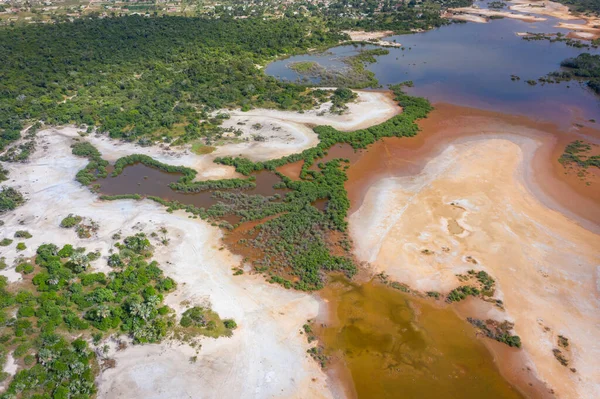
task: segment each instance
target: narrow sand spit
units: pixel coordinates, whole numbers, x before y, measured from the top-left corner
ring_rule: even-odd
[[[320,125],[329,125],[342,131],[351,131],[372,126],[383,122],[401,112],[401,109],[388,93],[357,91],[358,97],[354,102],[348,104],[348,111],[341,115],[328,113],[330,103],[323,104],[317,109],[302,113],[287,111],[260,109],[243,112],[238,110],[226,111],[231,117],[224,121],[223,127],[233,127],[242,131],[240,138],[249,140],[219,146],[214,152],[204,155],[196,155],[187,148],[171,148],[164,144],[155,146],[145,147],[130,143],[113,140],[104,135],[89,135],[84,138],[99,149],[105,159],[112,163],[121,157],[136,153],[150,156],[164,163],[191,167],[198,171],[197,179],[214,179],[239,177],[232,167],[217,165],[213,161],[216,157],[231,156],[244,156],[254,161],[263,161],[293,154],[315,146],[318,142],[318,137],[310,127]],[[79,137],[79,129],[72,127],[64,127],[59,129],[51,129],[54,134],[72,138]],[[262,140],[256,140],[254,136],[261,136]]]
[[[498,11],[487,9],[482,9],[474,7],[461,7],[459,8],[453,8],[448,10],[453,14],[449,14],[448,18],[455,19],[456,13],[463,14],[479,16],[492,17],[492,16],[509,18],[516,19],[528,22],[536,22],[545,21],[546,18],[529,15],[515,13],[504,11]],[[479,22],[478,20],[473,22]]]
[[[330,103],[325,103],[318,108],[301,113],[275,110],[257,109],[246,112],[237,111],[229,112],[232,120],[236,123],[241,120],[252,118],[261,121],[274,121],[315,126],[322,125],[329,125],[341,131],[353,131],[382,123],[399,113],[401,109],[387,92],[365,91],[356,91],[358,98],[354,101],[347,104],[349,110],[341,115],[327,113]]]
[[[352,41],[366,41],[374,39],[379,39],[393,35],[394,31],[389,30],[383,31],[375,31],[371,32],[361,31],[346,30],[341,32],[348,34]]]
[[[183,212],[168,213],[159,205],[149,201],[126,201],[103,202],[74,180],[75,173],[85,165],[87,160],[73,156],[69,147],[73,140],[67,135],[47,130],[38,134],[38,149],[28,164],[8,164],[11,180],[7,184],[18,188],[28,199],[24,205],[3,216],[2,237],[12,237],[16,230],[27,230],[34,236],[26,241],[27,249],[17,254],[14,245],[2,250],[9,268],[0,272],[12,280],[20,275],[15,273],[13,263],[18,255],[31,256],[39,244],[52,242],[60,246],[67,243],[100,251],[103,257],[93,263],[94,270],[107,271],[106,256],[114,242],[111,238],[114,233],[121,232],[123,236],[140,231],[150,233],[164,227],[169,231],[170,245],[164,246],[155,240],[155,257],[166,274],[178,281],[178,290],[166,297],[166,302],[178,311],[182,312],[181,302],[208,303],[224,318],[234,318],[239,326],[231,338],[203,339],[198,353],[190,347],[172,342],[158,345],[132,346],[116,354],[116,368],[105,371],[98,377],[99,398],[147,398],[200,397],[205,398],[330,397],[324,373],[306,353],[308,346],[306,339],[299,331],[304,321],[317,315],[319,304],[314,297],[268,284],[258,276],[233,276],[231,268],[240,264],[240,259],[222,247],[220,230],[200,220],[191,219]],[[69,213],[90,217],[99,223],[100,227],[96,236],[89,239],[79,239],[74,231],[59,228],[59,222]],[[198,361],[190,363],[190,357],[196,355]]]
[[[462,21],[480,23],[487,23],[489,22],[487,18],[478,15],[468,14],[462,14],[460,13],[456,14],[449,12],[447,12],[443,14],[444,19],[445,18]]]
[[[385,47],[401,47],[401,43],[380,40],[385,37],[394,35],[394,31],[388,31],[377,31],[373,32],[359,31],[342,31],[349,35],[352,41],[360,42],[369,41],[373,42],[375,44]]]
[[[562,398],[600,398],[600,345],[597,337],[600,324],[600,268],[600,236],[582,227],[562,214],[547,208],[534,197],[524,183],[534,152],[541,144],[535,140],[515,135],[501,135],[494,138],[478,138],[453,143],[428,163],[420,173],[414,176],[381,179],[369,189],[360,208],[350,216],[350,230],[359,258],[372,264],[376,272],[384,271],[394,279],[420,290],[434,290],[446,292],[462,283],[454,275],[472,269],[484,269],[498,281],[497,297],[504,301],[508,318],[516,323],[515,329],[540,376]],[[553,349],[557,347],[558,334],[569,338],[570,350],[564,351],[571,362],[568,367],[562,366],[553,356]],[[426,249],[435,253],[428,255],[421,252]]]

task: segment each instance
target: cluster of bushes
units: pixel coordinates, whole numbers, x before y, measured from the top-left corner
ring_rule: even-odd
[[[559,160],[560,164],[567,165],[574,164],[585,169],[591,166],[600,168],[600,155],[589,155],[589,153],[592,149],[591,145],[580,140],[576,140],[568,144],[565,149]]]
[[[25,200],[21,193],[17,190],[11,187],[3,186],[0,190],[0,214],[14,209],[23,204]]]
[[[17,359],[24,359],[25,368],[19,371],[11,381],[3,397],[17,397],[90,398],[96,391],[94,384],[95,356],[87,347],[86,339],[93,337],[96,343],[106,334],[121,333],[129,335],[135,343],[159,342],[167,336],[174,323],[171,310],[162,303],[164,294],[175,289],[176,284],[170,277],[165,277],[157,262],[151,261],[152,247],[143,232],[124,239],[115,246],[120,250],[110,255],[108,263],[112,270],[108,274],[90,272],[89,262],[100,258],[100,254],[95,252],[86,253],[85,248],[74,248],[71,244],[60,248],[52,244],[41,245],[37,250],[34,262],[21,264],[17,268],[22,274],[31,274],[32,290],[28,284],[8,291],[6,278],[0,275],[0,355],[10,350]],[[218,319],[219,327],[230,332],[235,326],[235,321]]]
[[[461,286],[456,288],[449,292],[446,299],[447,302],[458,302],[465,299],[469,296],[480,296],[481,292],[477,287],[469,286]]]
[[[237,327],[237,323],[231,319],[221,320],[218,314],[210,309],[198,306],[194,306],[183,313],[180,322],[180,326],[188,330],[196,331],[199,334],[210,336],[215,338],[221,336],[231,336],[233,330]]]
[[[507,321],[499,322],[492,319],[483,320],[467,317],[468,322],[477,328],[487,337],[503,343],[511,347],[515,347],[520,348],[522,344],[519,336],[513,335],[510,333],[514,327],[513,323]]]

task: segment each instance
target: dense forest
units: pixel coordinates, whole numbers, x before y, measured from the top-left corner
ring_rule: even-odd
[[[228,106],[255,106],[299,109],[312,107],[314,100],[305,87],[280,82],[266,75],[257,66],[276,56],[335,44],[345,36],[327,32],[299,17],[265,21],[261,19],[229,20],[171,17],[151,18],[131,17],[82,20],[66,23],[0,29],[0,130],[0,150],[18,137],[25,121],[40,120],[53,125],[72,123],[98,127],[100,131],[109,133],[111,137],[132,139],[147,135],[162,136],[200,118],[204,112]]]

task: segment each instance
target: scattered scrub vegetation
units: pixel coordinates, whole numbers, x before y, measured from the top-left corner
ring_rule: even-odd
[[[487,337],[506,344],[511,347],[515,347],[520,348],[522,344],[519,336],[513,335],[509,332],[515,327],[513,323],[506,321],[500,322],[490,319],[484,321],[479,319],[469,317],[467,320]]]

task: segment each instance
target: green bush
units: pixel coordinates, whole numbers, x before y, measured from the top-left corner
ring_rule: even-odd
[[[77,215],[71,214],[70,214],[62,220],[60,224],[60,227],[67,228],[71,228],[77,225],[82,221],[82,217]]]
[[[13,210],[17,207],[23,204],[25,200],[21,193],[15,189],[11,187],[4,186],[0,190],[0,214],[8,211]]]
[[[13,241],[14,240],[7,238],[5,238],[0,241],[0,246],[9,246]]]
[[[14,237],[17,238],[21,238],[28,239],[32,237],[32,235],[27,231],[23,230],[19,230],[15,232]]]
[[[223,322],[225,327],[228,329],[236,329],[237,327],[237,323],[232,319],[225,319]]]
[[[25,244],[26,243],[21,242],[17,244],[16,248],[18,251],[22,251],[26,249],[27,248]]]

